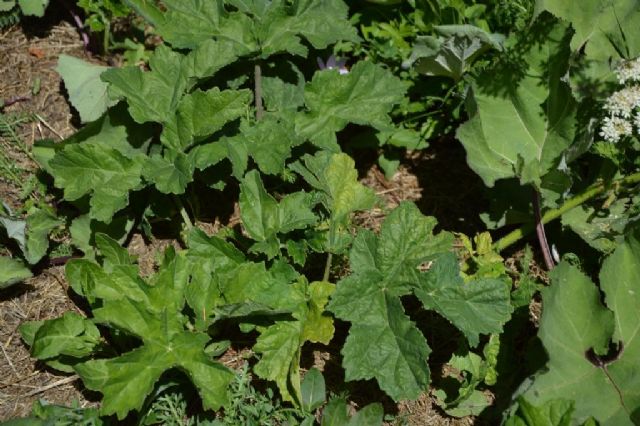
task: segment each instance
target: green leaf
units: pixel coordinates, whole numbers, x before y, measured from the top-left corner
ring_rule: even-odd
[[[285,162],[291,155],[291,149],[305,142],[296,134],[294,125],[291,121],[277,117],[273,115],[268,115],[254,125],[249,127],[245,122],[241,127],[242,137],[249,154],[255,161],[261,171],[265,174],[281,174],[285,168]]]
[[[510,288],[502,279],[486,278],[465,282],[461,276],[457,258],[453,253],[447,253],[435,260],[433,265],[425,274],[421,275],[421,286],[415,289],[415,294],[427,309],[432,309],[446,318],[465,334],[471,346],[478,346],[480,334],[501,333],[503,324],[510,318],[513,309],[510,300]]]
[[[24,15],[40,17],[44,16],[45,9],[48,6],[49,0],[18,0],[18,3]]]
[[[56,70],[63,80],[65,84],[69,97],[70,102],[78,112],[83,123],[96,120],[101,117],[108,108],[117,102],[110,99],[107,94],[108,85],[104,82],[100,80],[100,76],[108,67],[100,66],[66,55],[60,55]]]
[[[431,76],[446,76],[458,81],[473,63],[478,56],[490,48],[501,49],[501,39],[496,35],[487,33],[480,28],[469,25],[452,25],[435,27],[436,31],[449,35],[445,40],[431,36],[423,36],[418,38],[410,58],[402,64],[406,67],[417,61],[415,67],[418,72]]]
[[[467,107],[470,119],[458,128],[457,135],[465,147],[468,164],[483,180],[487,186],[493,186],[496,180],[518,176],[522,184],[533,184],[540,188],[542,176],[557,166],[563,152],[574,141],[576,105],[568,85],[563,79],[568,69],[569,48],[568,44],[571,33],[566,25],[552,20],[548,15],[544,15],[523,35],[495,66],[488,69],[478,77],[472,86]]]
[[[262,55],[265,58],[276,53],[287,52],[294,55],[307,56],[308,50],[301,42],[300,37],[304,37],[315,49],[324,49],[329,45],[341,40],[350,41],[359,41],[358,37],[354,27],[348,22],[348,6],[341,0],[328,0],[320,2],[311,0],[302,0],[289,5],[283,0],[272,1],[262,14],[256,16],[256,26],[255,31]]]
[[[0,224],[4,229],[8,238],[13,239],[18,245],[23,254],[26,250],[26,220],[18,219],[13,219],[9,217],[4,217],[0,216]]]
[[[301,384],[302,408],[308,412],[313,412],[315,409],[320,407],[325,401],[325,382],[322,374],[317,368],[311,368],[305,375],[304,379]]]
[[[126,248],[122,247],[118,241],[103,233],[96,233],[95,238],[95,243],[100,253],[104,260],[105,269],[112,269],[116,266],[129,265],[133,265],[133,260]]]
[[[207,91],[197,90],[187,95],[179,102],[175,116],[167,122],[162,136],[164,144],[175,149],[185,148],[193,144],[196,138],[210,135],[219,130],[227,123],[246,114],[252,97],[250,90],[228,90],[220,91],[217,87]]]
[[[348,426],[381,426],[383,423],[383,417],[384,411],[381,403],[371,403],[366,406],[359,411],[352,417],[348,423]]]
[[[108,223],[116,212],[128,205],[128,195],[129,191],[137,188],[141,183],[142,166],[140,159],[130,159],[124,156],[117,150],[100,145],[82,144],[68,145],[54,157],[49,163],[57,187],[64,189],[65,200],[74,201],[87,194],[91,194],[91,206],[90,217]]]
[[[640,205],[640,196],[632,195],[628,197],[621,197],[615,200],[608,208],[604,208],[601,203],[585,203],[567,212],[561,218],[563,226],[567,226],[576,233],[589,245],[599,251],[606,253],[612,252],[623,239],[628,226],[633,220],[635,213]]]
[[[244,227],[251,238],[257,241],[267,243],[259,247],[265,247],[265,253],[272,257],[278,254],[280,243],[277,235],[286,233],[296,229],[303,229],[315,223],[317,219],[312,210],[313,204],[312,197],[303,191],[289,194],[278,203],[272,196],[267,193],[261,181],[259,172],[254,170],[248,172],[241,184],[240,200],[239,201],[241,217]]]
[[[146,180],[154,184],[159,191],[166,194],[183,194],[188,184],[193,181],[194,166],[190,157],[182,153],[168,150],[164,156],[156,155],[151,157],[144,163],[143,170],[143,175]]]
[[[93,350],[100,342],[100,334],[96,326],[89,320],[72,311],[65,313],[62,317],[51,320],[47,320],[41,323],[34,335],[31,347],[31,354],[38,359],[42,360],[46,360],[64,355],[76,358],[81,358],[90,355]]]
[[[99,391],[104,394],[101,415],[116,414],[121,421],[132,410],[139,410],[163,372],[174,367],[183,370],[199,390],[205,409],[217,409],[226,403],[226,389],[234,374],[221,364],[210,359],[205,350],[211,339],[206,333],[187,331],[182,311],[185,300],[184,292],[189,280],[188,263],[182,255],[167,256],[159,271],[148,284],[136,275],[132,275],[128,266],[116,267],[108,274],[96,265],[86,261],[70,262],[67,267],[68,279],[74,288],[83,288],[85,293],[93,293],[96,298],[101,300],[99,307],[93,310],[95,321],[127,332],[141,339],[142,346],[115,357],[91,360],[78,364],[74,367],[88,389]],[[93,277],[86,273],[92,270]]]
[[[536,406],[530,403],[522,397],[518,399],[518,411],[506,421],[505,426],[569,426],[573,424],[572,420],[574,411],[574,402],[564,399],[552,399],[539,406]]]
[[[384,412],[381,403],[373,403],[366,406],[352,417],[349,417],[348,407],[345,399],[336,397],[330,400],[324,408],[320,426],[379,426],[383,424],[383,418]]]
[[[606,307],[601,304],[601,298],[598,288],[576,268],[566,263],[559,264],[552,272],[552,285],[543,291],[543,313],[540,326],[539,335],[549,356],[546,371],[537,375],[530,386],[522,386],[523,395],[531,404],[538,405],[557,398],[575,400],[575,419],[581,423],[591,416],[602,425],[628,425],[637,424],[640,405],[640,377],[636,360],[640,355],[640,339],[637,333],[640,323],[638,315],[640,300],[637,290],[640,274],[640,243],[636,235],[620,246],[604,261],[600,274],[600,288],[604,291]],[[602,358],[610,349],[610,341],[618,345],[619,353],[615,359],[606,361]]]
[[[404,83],[389,71],[370,62],[361,61],[357,63],[348,74],[341,74],[336,70],[317,71],[311,82],[307,83],[304,92],[305,105],[309,111],[305,114],[299,114],[296,119],[296,131],[319,147],[338,151],[335,133],[343,129],[349,123],[373,127],[380,130],[387,130],[393,127],[388,114],[395,105],[403,101],[406,89]]]
[[[264,300],[268,303],[268,298],[273,298],[272,306],[277,301],[281,308],[291,309],[294,320],[290,321],[276,321],[272,326],[259,328],[260,335],[252,350],[262,355],[255,367],[255,371],[258,376],[275,381],[284,400],[291,401],[298,405],[302,405],[302,400],[299,368],[300,364],[300,349],[306,341],[319,342],[328,344],[333,336],[334,328],[331,317],[321,315],[329,296],[335,287],[330,283],[318,282],[308,285],[299,282],[279,289],[264,287],[257,289],[246,288],[245,292],[256,300]]]
[[[29,264],[35,264],[43,258],[49,247],[49,233],[55,228],[64,222],[59,219],[53,214],[44,210],[39,209],[27,215],[26,223],[27,237],[26,246],[24,252],[25,258]]]
[[[263,77],[262,81],[263,97],[266,110],[271,112],[276,111],[280,112],[285,111],[295,111],[304,104],[304,76],[298,74],[299,79],[297,84],[288,83],[276,77]]]
[[[356,211],[370,208],[376,199],[373,191],[357,181],[357,173],[353,159],[345,154],[332,154],[322,151],[314,156],[304,155],[303,164],[299,162],[294,163],[291,168],[302,176],[312,187],[321,192],[321,202],[330,213],[329,224],[329,233],[327,245],[327,252],[340,252],[344,246],[344,239],[348,236],[351,214]]]
[[[433,237],[432,232],[436,224],[435,219],[422,216],[414,204],[403,203],[383,221],[379,237],[366,230],[360,231],[354,242],[350,257],[350,264],[354,274],[340,280],[327,308],[338,317],[352,323],[348,337],[342,351],[346,381],[376,378],[381,389],[396,400],[416,398],[429,386],[430,374],[426,361],[430,350],[423,335],[405,314],[400,297],[411,293],[412,289],[420,286],[420,265],[438,254],[450,250],[453,237],[445,232]]]
[[[7,12],[11,11],[14,8],[16,4],[16,0],[0,0],[0,12]]]
[[[604,2],[596,0],[589,0],[578,3],[555,0],[538,0],[535,7],[537,13],[546,10],[558,17],[570,22],[575,33],[570,45],[573,51],[577,51],[582,48],[588,59],[605,62],[612,58],[618,58],[617,50],[623,51],[627,55],[626,59],[634,58],[640,54],[640,37],[637,32],[637,23],[640,18],[637,1],[633,0],[615,0]]]
[[[0,289],[3,289],[13,285],[31,277],[32,275],[29,269],[25,267],[23,263],[16,259],[14,259],[4,256],[0,256]]]

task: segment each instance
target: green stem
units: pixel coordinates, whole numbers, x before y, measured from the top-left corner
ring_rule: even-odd
[[[191,230],[193,228],[193,224],[186,210],[184,205],[181,200],[178,196],[174,196],[174,201],[178,207],[182,218],[184,223],[187,228],[187,230]]]
[[[542,218],[541,223],[546,224],[560,217],[567,212],[593,198],[602,193],[612,185],[627,185],[640,183],[640,172],[625,177],[612,182],[611,185],[607,185],[603,182],[595,184],[588,188],[582,193],[566,201],[563,205],[556,209],[550,210],[545,213]],[[535,224],[528,223],[510,233],[496,242],[493,246],[494,250],[500,252],[518,241],[535,230]]]
[[[326,262],[322,281],[324,282],[328,282],[331,268],[333,255],[332,253],[328,253],[327,259]]]

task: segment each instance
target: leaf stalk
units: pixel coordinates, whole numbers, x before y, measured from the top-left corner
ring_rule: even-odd
[[[603,182],[596,183],[588,188],[580,194],[566,201],[563,205],[558,208],[547,211],[542,217],[540,223],[544,225],[560,217],[569,211],[602,193],[612,185],[630,185],[640,183],[640,172],[638,172],[614,181],[609,185]],[[494,243],[493,247],[498,253],[517,242],[534,231],[535,227],[534,223],[528,223],[513,231]]]

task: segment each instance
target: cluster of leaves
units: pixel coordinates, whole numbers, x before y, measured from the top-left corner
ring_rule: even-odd
[[[67,263],[66,274],[73,291],[88,300],[87,318],[73,312],[56,319],[26,323],[20,329],[34,356],[59,371],[78,373],[86,387],[104,395],[99,415],[129,419],[153,406],[158,416],[187,410],[185,401],[165,393],[169,375],[177,373],[198,393],[205,410],[225,409],[231,422],[276,415],[266,402],[244,411],[236,377],[219,359],[240,332],[257,358],[252,374],[275,383],[282,400],[291,403],[304,424],[313,424],[313,413],[325,402],[323,377],[313,369],[301,380],[301,354],[306,342],[328,344],[334,336],[334,318],[349,326],[341,352],[346,381],[373,379],[394,401],[418,398],[431,384],[429,324],[415,321],[425,311],[447,323],[459,339],[433,394],[438,404],[451,416],[481,415],[491,403],[485,393],[505,380],[504,358],[514,357],[514,328],[528,320],[528,305],[540,286],[529,275],[530,250],[525,252],[517,287],[489,235],[460,236],[462,265],[453,250],[453,234],[434,231],[437,222],[406,201],[388,214],[378,232],[353,229],[352,215],[376,204],[375,193],[358,182],[354,159],[343,152],[361,144],[402,148],[424,147],[426,138],[449,131],[466,112],[468,119],[455,132],[466,151],[468,166],[480,176],[496,203],[482,216],[490,227],[543,221],[544,209],[606,258],[600,272],[600,289],[576,266],[564,260],[551,272],[551,286],[542,292],[543,310],[539,338],[547,354],[546,367],[523,381],[519,376],[507,424],[631,424],[639,422],[635,339],[640,247],[637,236],[640,142],[632,137],[613,145],[597,140],[598,108],[614,86],[610,64],[640,56],[640,40],[633,30],[640,17],[633,0],[568,5],[558,0],[512,2],[512,9],[471,1],[417,1],[363,7],[354,15],[362,37],[348,21],[348,7],[341,1],[232,0],[211,2],[164,0],[160,6],[146,0],[127,0],[126,4],[147,20],[164,41],[152,54],[147,67],[105,68],[62,56],[58,68],[72,101],[86,127],[60,144],[40,142],[33,152],[75,214],[63,220],[42,209],[20,222],[8,212],[0,220],[28,263],[37,263],[47,252],[47,235],[62,222],[69,222],[73,244],[87,256]],[[154,276],[142,279],[133,258],[120,246],[134,230],[151,235],[160,224],[177,224],[184,251],[167,250]],[[205,200],[224,190],[236,197],[243,229],[208,236],[192,224],[207,214]],[[381,408],[374,404],[349,420],[344,399],[325,405],[321,424],[380,424]],[[354,57],[349,70],[317,69],[309,59],[331,50]],[[29,274],[16,259],[0,258],[4,282],[13,283]],[[347,271],[331,283],[332,257],[343,257]],[[389,173],[396,163],[387,151],[380,159]],[[327,259],[322,280],[314,263]],[[523,197],[523,186],[531,187],[535,202]],[[380,11],[394,11],[394,18],[381,18]]]
[[[360,2],[351,7],[352,19],[358,26],[363,42],[340,42],[334,49],[338,54],[369,59],[385,65],[406,84],[408,93],[404,100],[392,112],[393,119],[404,131],[389,135],[381,134],[378,142],[383,148],[378,162],[388,176],[393,175],[399,163],[403,149],[417,150],[425,148],[430,140],[451,133],[463,117],[462,102],[465,86],[461,79],[467,74],[473,74],[490,60],[492,52],[501,50],[502,37],[492,32],[510,32],[527,20],[533,8],[533,2],[529,0],[518,2],[509,1],[491,5],[485,2],[456,0],[412,0],[407,2],[387,1]],[[434,76],[426,81],[421,75]]]

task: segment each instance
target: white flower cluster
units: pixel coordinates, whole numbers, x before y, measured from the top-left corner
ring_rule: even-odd
[[[640,85],[631,84],[615,92],[606,100],[604,108],[610,114],[604,119],[599,135],[609,142],[614,143],[619,141],[621,137],[632,135],[634,126],[640,131]],[[622,62],[616,69],[616,74],[621,85],[640,82],[640,57],[636,59]]]
[[[628,82],[636,82],[640,81],[640,57],[629,61],[624,61],[617,67],[616,72],[620,84],[624,84]]]

